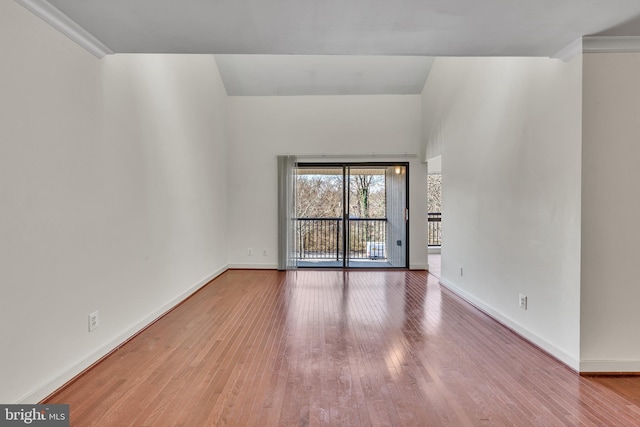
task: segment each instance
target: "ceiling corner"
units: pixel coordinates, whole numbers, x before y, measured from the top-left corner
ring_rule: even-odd
[[[15,0],[17,2],[66,36],[92,54],[100,59],[107,55],[115,53],[111,49],[104,44],[58,9],[45,0]]]
[[[560,50],[558,52],[551,56],[551,58],[559,59],[564,62],[568,62],[577,56],[583,53],[583,38],[579,38],[574,41]]]

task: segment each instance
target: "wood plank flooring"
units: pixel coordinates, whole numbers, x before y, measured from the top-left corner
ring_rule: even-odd
[[[425,272],[389,271],[289,271],[228,271],[47,402],[70,404],[72,426],[435,426],[553,426],[573,425],[640,426],[639,378],[632,378],[618,390],[595,379],[581,377],[439,286],[436,279]]]

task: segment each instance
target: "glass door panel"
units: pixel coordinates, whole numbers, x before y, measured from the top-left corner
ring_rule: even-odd
[[[407,174],[407,167],[395,165],[387,168],[386,180],[387,198],[386,211],[387,225],[387,239],[386,252],[387,260],[392,267],[408,267],[408,209]]]
[[[297,192],[296,196],[297,230],[296,250],[299,267],[329,267],[374,268],[407,267],[407,193],[406,184],[407,164],[394,165],[377,163],[373,164],[345,164],[339,165],[301,164],[297,170]]]
[[[297,227],[296,252],[300,266],[317,266],[342,267],[344,258],[343,249],[343,202],[344,174],[343,167],[308,167],[300,166],[297,170],[296,193],[296,207]]]
[[[372,267],[382,266],[389,267],[386,254],[387,236],[387,222],[386,207],[387,203],[386,180],[387,169],[383,166],[370,166],[366,167],[350,166],[346,169],[348,173],[348,212],[347,231],[348,251],[347,262],[349,266]]]

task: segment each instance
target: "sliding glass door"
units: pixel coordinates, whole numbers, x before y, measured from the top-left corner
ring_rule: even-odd
[[[408,212],[407,183],[408,165],[404,163],[362,163],[358,164],[299,164],[296,173],[296,236],[295,250],[298,267],[406,268],[408,261]]]

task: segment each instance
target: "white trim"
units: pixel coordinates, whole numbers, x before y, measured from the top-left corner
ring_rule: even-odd
[[[409,266],[409,270],[428,270],[428,264],[410,264]]]
[[[580,363],[580,373],[636,373],[640,372],[640,360],[582,360]]]
[[[114,54],[112,50],[63,13],[58,9],[45,0],[17,0],[15,1],[36,15],[79,45],[100,59],[107,55]]]
[[[578,38],[568,45],[563,48],[555,54],[550,57],[552,58],[559,59],[565,62],[569,62],[583,52],[583,38]]]
[[[441,254],[441,246],[428,246],[428,254]]]
[[[277,270],[278,266],[277,264],[270,264],[266,263],[262,264],[247,264],[242,263],[238,264],[229,264],[228,268],[231,269],[262,269]]]
[[[576,40],[550,57],[559,59],[565,62],[569,62],[577,56],[583,53],[627,53],[640,52],[640,36],[586,36]]]
[[[516,333],[553,356],[566,365],[577,372],[581,367],[579,361],[539,336],[528,330],[513,320],[502,314],[474,296],[470,294],[447,279],[440,278],[440,284],[463,299],[487,314],[495,320],[509,328]]]
[[[228,270],[228,266],[224,266],[216,271],[156,310],[137,323],[84,358],[60,374],[46,382],[35,390],[18,401],[18,403],[25,404],[33,404],[38,403],[84,371],[92,365],[119,347],[132,337],[160,318],[172,309],[192,295],[221,274]]]
[[[623,53],[640,52],[640,37],[636,36],[588,36],[583,38],[583,53]]]
[[[296,154],[298,160],[303,159],[319,159],[317,158],[326,159],[362,159],[379,158],[383,159],[394,158],[418,158],[418,155],[413,153],[397,153],[393,154],[389,153],[372,153],[350,154],[330,154],[323,153],[319,154]]]

